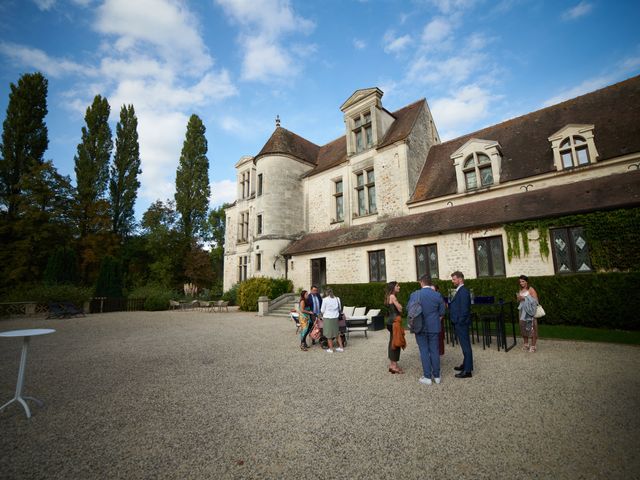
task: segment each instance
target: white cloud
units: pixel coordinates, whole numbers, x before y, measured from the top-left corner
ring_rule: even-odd
[[[426,84],[458,84],[467,81],[473,74],[477,72],[482,65],[485,59],[485,55],[481,53],[468,54],[435,60],[431,60],[424,56],[419,57],[412,63],[407,74],[407,81],[411,83]]]
[[[592,78],[584,80],[579,84],[563,90],[559,93],[544,101],[542,105],[545,107],[557,104],[561,102],[593,91],[615,83],[631,75],[637,74],[640,69],[640,55],[627,57],[623,59],[610,69],[608,73],[596,76]]]
[[[439,10],[444,14],[451,14],[472,8],[477,2],[477,0],[430,0],[431,5],[432,4]]]
[[[215,208],[226,202],[229,203],[233,202],[236,198],[237,194],[237,186],[235,181],[226,179],[219,181],[210,183],[211,196],[210,203],[211,208]]]
[[[145,49],[152,48],[166,61],[193,69],[194,72],[210,68],[214,63],[199,33],[199,27],[196,19],[183,4],[173,0],[106,0],[97,10],[96,30],[102,33],[116,36],[115,48],[124,53],[135,45]]]
[[[360,50],[364,49],[367,45],[365,41],[360,39],[356,39],[353,39],[353,45],[355,49]]]
[[[567,10],[562,13],[562,18],[565,20],[574,20],[581,17],[587,15],[593,8],[593,6],[590,2],[582,1],[575,6]]]
[[[389,31],[385,33],[383,38],[384,48],[385,53],[398,53],[406,48],[411,42],[411,36],[408,34],[398,37],[397,38],[394,31]]]
[[[57,0],[33,0],[36,5],[39,9],[43,11],[47,11],[51,9],[55,4]]]
[[[91,75],[95,73],[95,69],[66,59],[61,59],[50,56],[42,50],[18,44],[6,42],[0,42],[0,54],[4,55],[20,65],[36,69],[51,77],[59,77],[70,74],[74,74]]]
[[[427,24],[424,29],[422,35],[422,39],[426,44],[442,43],[446,41],[453,28],[451,21],[443,17],[436,17]]]
[[[443,140],[454,138],[462,132],[468,131],[474,124],[488,115],[490,102],[496,98],[486,89],[475,84],[471,84],[462,87],[447,97],[442,98],[438,98],[431,102],[431,108],[436,124]]]
[[[240,26],[239,42],[244,51],[242,78],[246,80],[268,82],[280,79],[287,79],[297,74],[300,70],[304,56],[298,52],[306,50],[299,44],[295,48],[286,47],[283,38],[287,35],[295,33],[307,34],[314,29],[315,25],[309,20],[298,15],[293,11],[289,0],[215,0],[232,22]]]

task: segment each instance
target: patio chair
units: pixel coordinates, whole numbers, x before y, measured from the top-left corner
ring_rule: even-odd
[[[68,301],[62,301],[64,302],[60,302],[61,307],[63,308],[68,316],[85,316],[83,309],[79,308],[75,305],[72,303]]]
[[[366,307],[358,307],[353,310],[352,314],[346,316],[346,322],[347,326],[346,329],[347,339],[349,338],[351,332],[363,332],[368,339],[368,328],[369,318],[365,315]]]
[[[180,303],[177,301],[173,300],[169,300],[169,305],[171,310],[180,309],[181,307]]]
[[[218,311],[221,312],[222,312],[223,307],[228,313],[228,307],[229,301],[218,301],[217,303]]]
[[[355,310],[355,307],[351,306],[344,306],[342,311],[345,315],[348,318],[353,315],[353,311]]]
[[[373,317],[378,316],[380,313],[380,309],[369,309],[369,310],[366,314],[367,318],[368,318],[367,323],[369,326],[372,322]]]
[[[64,318],[67,316],[66,311],[59,303],[49,302],[48,305],[48,309],[49,311],[47,316],[46,317],[47,319],[58,318]]]
[[[213,305],[212,302],[206,301],[198,301],[198,304],[199,308],[205,310],[203,311],[211,312],[212,310]]]

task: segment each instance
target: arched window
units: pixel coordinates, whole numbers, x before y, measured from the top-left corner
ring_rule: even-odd
[[[490,158],[484,154],[474,152],[465,159],[463,166],[463,172],[465,181],[466,189],[471,190],[491,185],[494,183],[493,172]]]
[[[559,151],[562,161],[563,169],[571,168],[584,165],[588,165],[590,162],[587,141],[583,137],[576,135],[568,137],[560,143]]]

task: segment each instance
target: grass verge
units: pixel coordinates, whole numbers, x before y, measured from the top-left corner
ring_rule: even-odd
[[[625,344],[640,345],[640,331],[630,331],[603,329],[577,326],[555,325],[549,325],[539,324],[539,338],[560,339],[587,341],[593,341]]]

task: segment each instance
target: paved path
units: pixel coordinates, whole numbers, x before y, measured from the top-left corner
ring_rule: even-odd
[[[640,347],[558,341],[540,341],[538,353],[484,351],[475,347],[476,372],[472,380],[454,379],[452,367],[460,360],[459,350],[448,348],[443,360],[443,385],[427,387],[417,383],[420,372],[417,348],[412,337],[400,360],[408,374],[389,375],[386,368],[387,331],[373,332],[368,339],[354,334],[346,353],[329,355],[317,348],[305,353],[298,350],[292,322],[282,318],[263,318],[245,313],[140,312],[95,315],[69,320],[0,320],[0,331],[44,326],[57,329],[55,334],[32,339],[24,391],[46,401],[45,408],[34,407],[31,421],[14,405],[0,413],[0,478],[121,479],[306,478],[500,478],[588,478],[627,479],[640,477]],[[14,394],[21,341],[0,338],[0,404]]]

